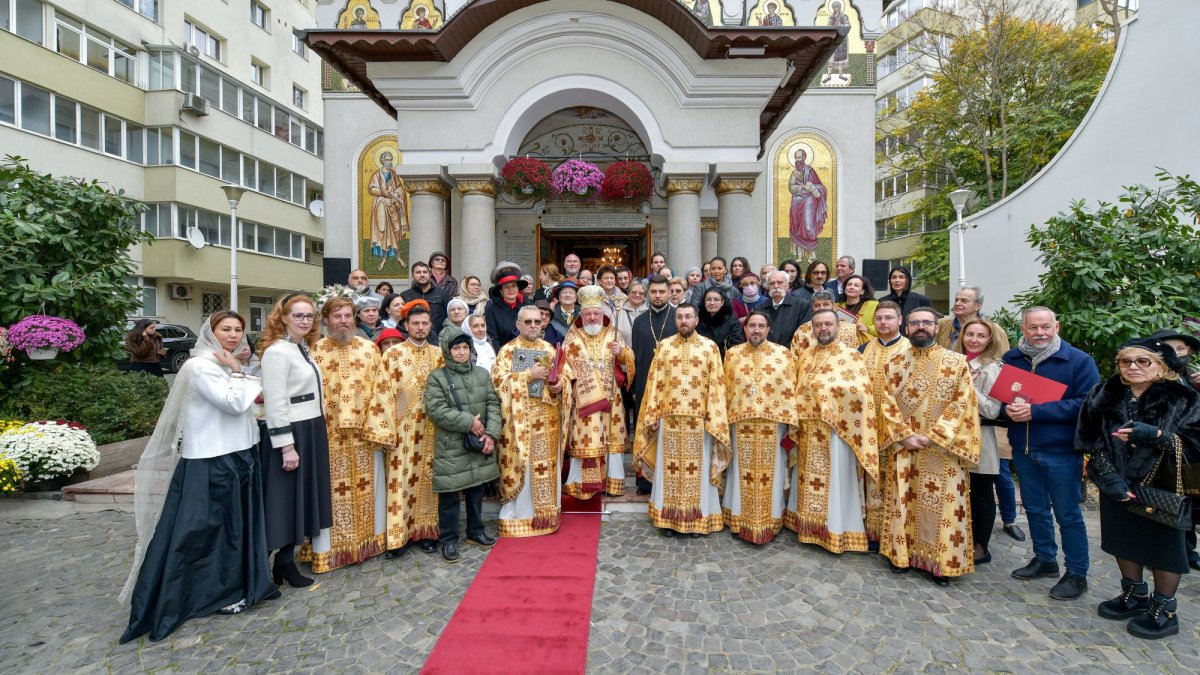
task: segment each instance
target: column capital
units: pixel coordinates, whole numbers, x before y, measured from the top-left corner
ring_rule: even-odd
[[[718,176],[714,183],[714,190],[718,197],[732,193],[752,194],[754,190],[756,182],[756,177],[734,176]]]
[[[668,196],[680,193],[693,194],[698,194],[703,190],[704,184],[703,176],[668,176],[665,185]]]
[[[713,219],[702,219],[700,226],[702,231],[717,232],[718,230],[718,221]]]
[[[407,180],[405,184],[406,190],[411,194],[428,194],[436,196],[444,200],[448,198],[450,193],[449,186],[440,177],[421,177]]]
[[[468,178],[465,177],[457,179],[457,187],[464,195],[479,194],[495,198],[496,193],[495,184],[491,177],[486,177]]]

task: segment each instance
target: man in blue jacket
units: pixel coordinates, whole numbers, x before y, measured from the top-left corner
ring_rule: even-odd
[[[1079,489],[1083,468],[1083,457],[1073,449],[1077,418],[1086,396],[1101,379],[1093,358],[1059,338],[1059,324],[1053,311],[1044,307],[1031,307],[1022,312],[1022,336],[1017,347],[1003,355],[1004,363],[1068,385],[1061,400],[1039,404],[1015,403],[1002,407],[1001,417],[1010,420],[1008,434],[1035,555],[1028,565],[1012,572],[1017,579],[1030,580],[1059,574],[1054,526],[1056,519],[1061,536],[1066,572],[1050,591],[1050,597],[1061,600],[1077,599],[1086,589],[1089,560],[1086,528],[1079,502]]]

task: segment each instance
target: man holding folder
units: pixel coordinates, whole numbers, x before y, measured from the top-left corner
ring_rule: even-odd
[[[1078,498],[1084,458],[1074,451],[1074,435],[1079,412],[1086,396],[1101,379],[1092,357],[1063,341],[1059,335],[1059,324],[1053,311],[1042,306],[1023,310],[1021,324],[1022,336],[1016,348],[1007,352],[1002,359],[1006,365],[1066,385],[1059,399],[1039,402],[1035,391],[1045,391],[1033,377],[1021,387],[1030,396],[1024,397],[1017,393],[1001,409],[1000,418],[1010,420],[1008,435],[1034,550],[1034,557],[1028,564],[1012,573],[1017,579],[1030,580],[1059,574],[1054,526],[1056,519],[1061,535],[1066,571],[1050,592],[1050,597],[1061,600],[1077,599],[1086,589],[1089,561],[1086,529]]]

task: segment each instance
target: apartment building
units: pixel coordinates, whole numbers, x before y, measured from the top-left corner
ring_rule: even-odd
[[[143,290],[140,314],[198,329],[205,316],[230,306],[230,245],[237,240],[239,285],[235,306],[250,320],[250,330],[259,331],[272,303],[286,291],[320,287],[324,228],[321,216],[324,142],[320,60],[292,32],[313,26],[314,0],[0,0],[0,153],[25,157],[35,170],[99,181],[149,205],[141,226],[157,238],[134,249],[138,273],[128,281]],[[220,186],[232,183],[246,188],[237,210],[241,236],[234,235],[230,206]]]

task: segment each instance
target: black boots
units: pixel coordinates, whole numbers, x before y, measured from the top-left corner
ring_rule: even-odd
[[[306,587],[314,583],[314,579],[303,576],[299,571],[294,561],[290,561],[282,564],[277,563],[273,568],[272,573],[273,581],[277,584],[282,584],[285,580],[291,586],[297,588]]]
[[[1122,593],[1117,597],[1099,604],[1097,610],[1101,617],[1112,620],[1126,620],[1147,612],[1150,608],[1150,598],[1148,584],[1144,581],[1136,582],[1132,579],[1122,578],[1121,583]]]
[[[1132,619],[1127,626],[1128,632],[1140,638],[1147,639],[1158,639],[1177,634],[1179,630],[1177,615],[1177,601],[1175,597],[1168,598],[1155,590],[1150,599],[1148,611]]]

